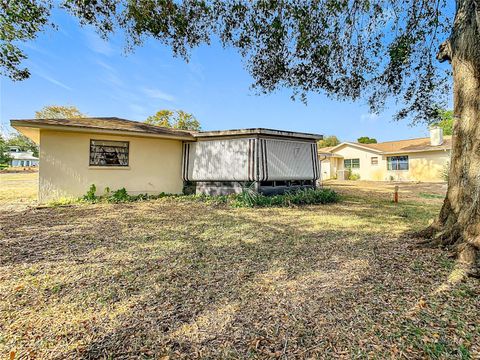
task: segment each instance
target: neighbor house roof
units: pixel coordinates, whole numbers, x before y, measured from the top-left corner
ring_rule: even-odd
[[[129,120],[113,117],[99,117],[97,118],[83,118],[61,119],[15,119],[11,120],[11,126],[24,133],[26,132],[21,129],[58,129],[74,131],[91,131],[111,133],[119,133],[135,135],[176,138],[180,139],[193,140],[192,132],[188,131],[167,128]]]
[[[380,154],[406,153],[411,152],[421,152],[430,151],[451,150],[451,136],[444,136],[443,144],[435,146],[431,145],[430,138],[420,138],[403,140],[383,142],[374,144],[369,144],[350,142],[345,142],[333,147],[319,149],[319,152],[333,152],[342,146],[347,145],[365,149],[366,150],[371,150]]]
[[[9,157],[15,160],[39,160],[38,157],[33,156],[33,153],[29,151],[25,152],[12,152],[6,153],[10,156]]]
[[[332,152],[330,151],[336,147],[337,146],[329,146],[331,147],[326,147],[318,148],[318,152],[321,153],[327,153]]]

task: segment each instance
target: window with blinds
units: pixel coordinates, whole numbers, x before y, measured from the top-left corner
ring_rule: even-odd
[[[407,156],[390,156],[392,157],[387,157],[387,169],[390,170],[409,170],[409,157]]]
[[[360,159],[344,159],[344,167],[347,169],[351,169],[360,168]]]
[[[90,157],[89,166],[129,166],[129,142],[123,141],[97,140],[90,140]]]

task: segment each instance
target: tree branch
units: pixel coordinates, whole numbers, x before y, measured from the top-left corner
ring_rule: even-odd
[[[452,49],[451,42],[450,40],[446,40],[439,46],[439,50],[436,57],[440,62],[448,61],[451,62],[452,58]],[[480,3],[480,0],[475,0],[479,1]]]

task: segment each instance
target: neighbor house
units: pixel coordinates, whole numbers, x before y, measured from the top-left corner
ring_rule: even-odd
[[[430,131],[430,137],[386,142],[371,144],[366,144],[350,142],[345,142],[333,147],[319,149],[319,158],[322,168],[321,179],[346,179],[351,174],[364,180],[372,180],[383,181],[387,180],[406,181],[443,181],[445,172],[449,164],[451,147],[451,136],[443,136],[442,128],[432,127]]]
[[[44,202],[64,197],[78,197],[86,193],[91,184],[95,184],[100,194],[107,187],[112,190],[124,188],[132,194],[182,193],[185,184],[193,184],[197,193],[218,194],[238,193],[247,187],[265,193],[276,193],[296,188],[315,187],[320,174],[316,141],[322,139],[321,135],[266,129],[251,129],[197,132],[165,128],[117,118],[80,118],[76,119],[38,119],[12,120],[11,125],[40,146],[39,187],[39,201]]]
[[[17,146],[9,146],[8,156],[11,158],[10,165],[13,167],[34,167],[38,166],[39,162],[39,158],[34,156],[32,151],[23,151]]]

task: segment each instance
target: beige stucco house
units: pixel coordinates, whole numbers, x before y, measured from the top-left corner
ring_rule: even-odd
[[[112,190],[124,188],[131,194],[181,193],[186,183],[195,185],[196,191],[211,194],[223,194],[241,191],[246,186],[252,186],[263,193],[280,192],[297,187],[315,187],[320,175],[316,141],[322,139],[321,135],[266,129],[251,129],[199,132],[176,130],[118,118],[79,118],[75,119],[35,119],[11,120],[11,126],[40,145],[39,184],[39,202],[45,202],[61,198],[80,197],[86,193],[91,184],[95,184],[98,192],[102,193],[106,187]]]
[[[450,160],[451,136],[443,136],[442,129],[435,127],[430,129],[430,137],[386,142],[371,144],[365,144],[350,142],[344,142],[334,147],[324,148],[319,149],[319,157],[321,164],[321,180],[336,179],[346,179],[349,173],[356,174],[363,180],[386,181],[390,180],[401,181],[444,181],[443,174]]]

